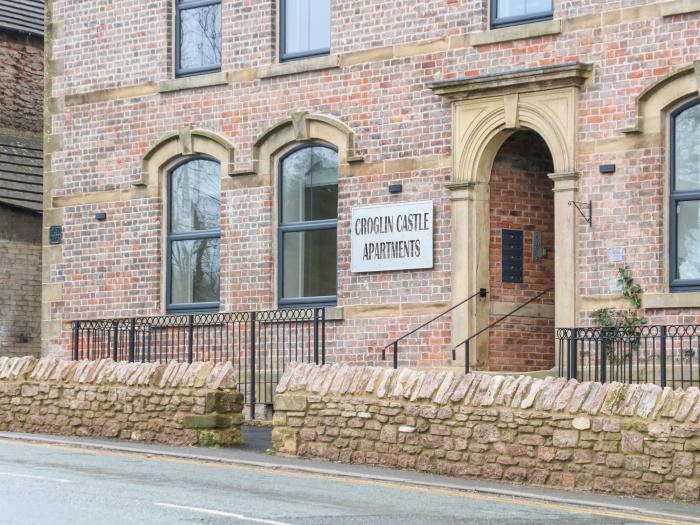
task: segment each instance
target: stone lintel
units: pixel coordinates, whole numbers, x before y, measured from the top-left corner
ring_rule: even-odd
[[[433,82],[427,86],[437,94],[451,100],[462,100],[476,96],[492,95],[528,92],[567,87],[581,87],[592,72],[592,65],[575,62],[542,67],[528,68],[504,73],[490,74],[452,80]]]

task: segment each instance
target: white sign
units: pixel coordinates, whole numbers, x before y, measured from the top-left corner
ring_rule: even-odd
[[[431,201],[352,208],[352,273],[433,268],[433,205]]]

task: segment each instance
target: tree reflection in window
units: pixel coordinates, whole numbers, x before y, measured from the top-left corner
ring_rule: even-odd
[[[169,229],[168,233],[169,255],[169,281],[168,300],[170,310],[217,309],[220,294],[220,166],[218,162],[206,159],[194,159],[181,164],[169,173]]]
[[[700,100],[694,100],[681,108],[672,115],[672,154],[671,217],[671,284],[673,289],[700,289]]]
[[[177,62],[177,75],[182,76],[221,70],[221,51],[222,27],[221,18],[221,0],[178,0],[177,7],[177,48],[176,52]]]
[[[313,145],[296,149],[282,159],[280,163],[280,296],[280,305],[331,305],[336,303],[337,257],[338,175],[338,153],[327,146]]]

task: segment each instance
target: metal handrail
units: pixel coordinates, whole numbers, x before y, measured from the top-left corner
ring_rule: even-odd
[[[382,349],[382,360],[386,360],[386,351],[389,347],[393,347],[393,368],[398,369],[398,343],[404,339],[410,336],[454,310],[460,306],[470,301],[476,297],[485,298],[488,292],[485,288],[481,288],[478,292],[458,303],[452,306],[452,307],[414,329],[388,344]]]
[[[471,340],[477,337],[513,315],[522,309],[550,292],[554,290],[554,288],[549,288],[529,300],[477,332],[455,346],[452,350],[452,357],[453,361],[456,360],[456,352],[461,346],[465,345],[465,373],[469,373],[469,349]]]

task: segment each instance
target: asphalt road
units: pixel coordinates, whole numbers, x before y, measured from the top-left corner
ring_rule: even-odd
[[[190,524],[347,525],[560,524],[632,524],[641,523],[678,524],[680,520],[645,517],[629,512],[575,506],[450,489],[240,465],[222,464],[57,445],[0,440],[0,524],[136,524],[163,525]]]

